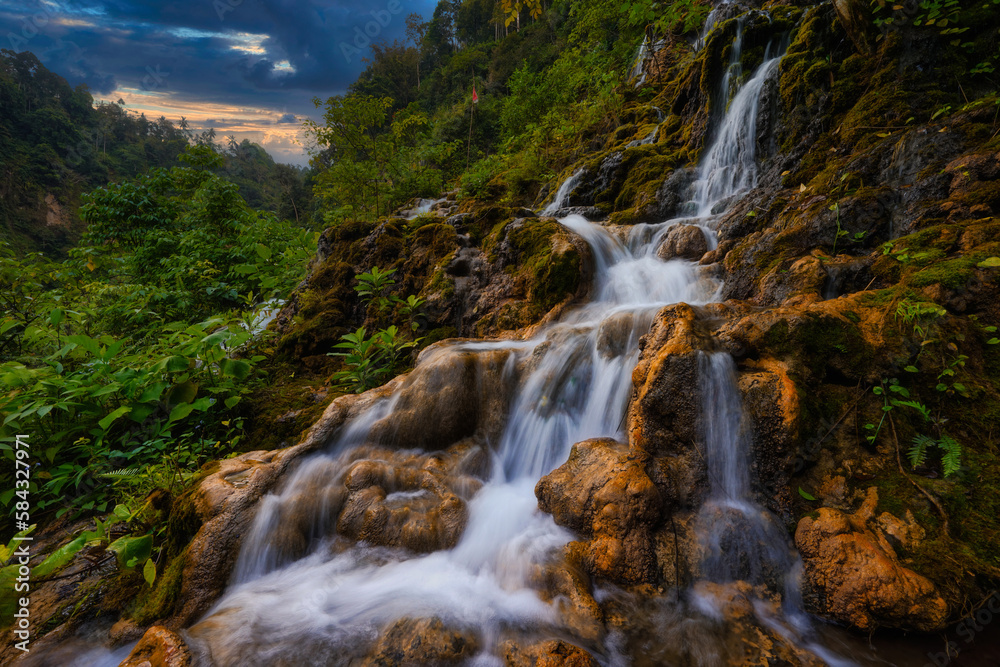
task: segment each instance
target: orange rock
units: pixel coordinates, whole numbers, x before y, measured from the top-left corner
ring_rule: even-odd
[[[535,490],[541,509],[552,514],[556,522],[590,539],[581,545],[581,561],[590,574],[616,581],[631,583],[650,581],[656,576],[656,561],[650,532],[659,518],[661,503],[659,493],[638,459],[629,454],[627,446],[610,439],[597,439],[575,444],[566,463],[539,481]]]
[[[444,665],[464,663],[478,651],[478,644],[474,634],[447,627],[438,618],[426,618],[422,619],[400,619],[383,632],[369,657],[364,664],[379,665],[383,667],[415,667],[419,665]]]
[[[807,579],[823,600],[820,612],[866,631],[884,627],[937,631],[944,627],[949,613],[948,606],[928,579],[902,566],[885,538],[865,527],[874,510],[870,505],[874,494],[870,493],[865,505],[852,516],[831,508],[821,508],[815,518],[807,516],[799,522],[795,535],[795,542],[804,560]]]
[[[137,645],[118,667],[189,667],[192,663],[191,653],[184,641],[180,636],[161,626],[152,626],[143,636]]]
[[[581,648],[561,640],[549,640],[526,646],[521,645],[509,639],[501,645],[501,651],[507,667],[597,667],[598,663],[589,653]]]

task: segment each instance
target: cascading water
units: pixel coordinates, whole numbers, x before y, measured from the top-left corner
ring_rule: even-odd
[[[574,174],[564,181],[558,189],[550,204],[542,210],[542,215],[550,216],[555,214],[559,209],[563,208],[567,197],[578,185],[584,171],[583,169],[578,169]]]
[[[228,593],[186,635],[202,662],[224,666],[347,664],[362,657],[383,629],[401,619],[436,618],[448,626],[471,630],[477,639],[472,665],[501,664],[494,651],[504,632],[548,628],[562,636],[558,608],[538,597],[532,573],[573,537],[538,510],[533,488],[540,477],[565,461],[573,443],[599,436],[622,438],[622,420],[631,388],[631,373],[639,356],[638,341],[662,306],[680,301],[699,305],[718,298],[718,284],[691,261],[658,259],[657,246],[671,227],[681,222],[698,224],[715,244],[711,212],[716,202],[726,200],[755,184],[754,126],[760,89],[779,61],[770,47],[764,63],[737,93],[700,168],[692,212],[701,217],[633,227],[625,239],[577,215],[560,222],[588,242],[596,265],[592,300],[527,342],[457,343],[437,347],[423,358],[411,378],[425,376],[452,357],[499,352],[506,355],[501,376],[513,386],[505,425],[499,438],[489,443],[492,461],[484,484],[468,493],[468,519],[455,547],[422,555],[400,548],[380,547],[339,538],[330,509],[332,488],[342,481],[344,470],[370,442],[372,430],[398,410],[399,395],[383,400],[348,426],[330,449],[303,462],[279,492],[263,499],[252,531],[245,539]],[[740,410],[732,360],[724,354],[704,358],[703,373],[710,431],[706,435],[712,490],[702,518],[707,542],[706,570],[719,580],[742,575],[750,560],[783,576],[791,568],[785,535],[774,535],[749,498],[748,447],[740,426]],[[564,182],[543,214],[558,211],[582,175],[578,172]],[[292,546],[274,537],[294,519],[303,538]],[[384,502],[411,502],[424,491],[391,492]],[[799,633],[798,622],[772,621],[788,632]],[[614,664],[615,650],[607,650],[603,660]]]

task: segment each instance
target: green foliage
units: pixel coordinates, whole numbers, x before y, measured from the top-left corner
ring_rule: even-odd
[[[429,158],[447,159],[455,145],[437,147],[437,153],[417,150],[417,139],[426,131],[427,119],[425,114],[410,108],[392,115],[393,99],[388,97],[377,98],[361,94],[330,97],[325,103],[324,125],[308,120],[305,125],[319,149],[313,163],[322,169],[315,181],[315,193],[328,205],[327,222],[333,223],[346,219],[373,221],[414,196],[433,194],[443,181],[435,175],[436,165],[426,163]],[[319,107],[324,105],[318,98],[313,101]]]
[[[398,373],[404,352],[417,345],[418,341],[405,339],[394,324],[387,328],[376,332],[369,338],[364,327],[359,328],[356,332],[345,334],[335,347],[346,352],[330,352],[330,356],[343,356],[345,369],[335,373],[331,381],[338,386],[346,386],[356,394],[381,385]]]
[[[374,304],[379,315],[388,310],[393,303],[392,299],[384,295],[385,290],[395,284],[395,280],[391,277],[395,269],[382,270],[375,265],[370,272],[362,273],[357,275],[358,284],[354,288],[366,305]]]
[[[628,0],[622,5],[627,14],[629,24],[637,26],[651,26],[661,34],[688,34],[700,28],[711,9],[711,5],[700,0],[671,0],[667,1],[649,0]]]
[[[0,453],[9,460],[16,455],[11,447],[15,433],[32,433],[32,456],[40,466],[33,471],[30,490],[38,514],[107,510],[114,502],[158,487],[180,487],[206,459],[226,454],[240,443],[243,422],[237,407],[257,379],[260,312],[297,283],[315,244],[314,234],[279,223],[272,216],[249,210],[231,183],[207,170],[219,164],[218,155],[208,146],[189,150],[189,166],[153,171],[139,180],[100,188],[90,195],[84,214],[90,223],[85,246],[73,250],[69,260],[55,263],[35,254],[19,260],[8,250],[0,255],[0,276],[10,280],[11,288],[0,292]],[[0,475],[4,490],[0,502],[13,506],[13,466],[5,466]]]
[[[884,0],[870,0],[874,24],[881,31],[880,40],[889,30],[906,28],[935,33],[957,53],[963,57],[966,64],[960,71],[974,78],[987,78],[995,72],[1000,63],[1000,55],[996,48],[996,22],[991,19],[995,17],[1000,0],[922,0],[912,5]],[[950,111],[951,105],[937,109],[931,120]]]
[[[916,412],[922,420],[941,432],[937,438],[921,433],[914,436],[913,444],[906,454],[913,468],[925,465],[928,448],[937,447],[942,453],[942,470],[945,477],[953,475],[961,469],[962,448],[960,444],[941,429],[942,422],[933,418],[929,407],[913,397],[908,389],[900,384],[895,377],[873,388],[873,393],[883,398],[882,416],[877,426],[868,422],[865,427],[870,433],[866,438],[870,443],[874,443],[882,429],[885,421],[892,409],[903,408]],[[915,367],[906,367],[909,372],[917,371]]]
[[[83,530],[53,551],[47,554],[44,560],[31,569],[31,581],[37,583],[52,577],[70,563],[80,551],[87,547],[102,547],[116,556],[119,568],[130,569],[142,564],[144,577],[150,586],[155,580],[156,574],[154,538],[152,533],[142,530],[142,535],[125,535],[113,540],[111,528],[119,524],[129,524],[136,516],[125,505],[117,505],[104,521],[94,518],[95,529]],[[15,589],[13,584],[18,576],[19,564],[14,563],[0,569],[0,611],[6,620],[11,618],[21,596]],[[30,535],[37,527],[33,525],[16,534],[6,546],[0,546],[0,564],[10,560],[17,546],[23,543],[19,539]]]
[[[147,338],[141,346],[126,347],[128,341],[107,335],[93,337],[80,333],[65,336],[52,322],[25,327],[23,335],[34,349],[60,347],[33,367],[11,360],[0,365],[0,414],[5,415],[0,432],[0,451],[11,459],[13,434],[28,432],[40,439],[32,448],[44,467],[34,474],[36,487],[32,492],[38,511],[55,508],[105,511],[115,497],[115,488],[135,482],[135,475],[124,474],[123,468],[141,472],[160,465],[176,471],[179,481],[208,456],[220,453],[222,441],[210,437],[210,423],[223,419],[249,390],[244,383],[261,357],[234,359],[231,355],[249,340],[251,334],[236,322],[214,319],[190,325],[175,323],[166,326],[159,336]],[[4,491],[0,500],[9,505],[14,495]],[[225,444],[230,447],[238,443],[238,434]]]
[[[99,302],[127,303],[128,309],[117,307],[113,312],[126,318],[128,324],[146,326],[156,320],[201,317],[240,306],[252,293],[251,301],[259,302],[284,293],[297,281],[315,246],[315,234],[280,222],[272,215],[249,209],[233,183],[206,170],[219,165],[220,156],[206,146],[192,146],[183,157],[193,166],[152,171],[136,180],[102,187],[87,195],[80,215],[89,225],[80,247],[71,252],[84,290],[94,293]],[[123,324],[105,317],[102,325],[113,330]]]
[[[932,447],[938,448],[941,452],[942,469],[945,477],[953,475],[961,469],[961,461],[962,449],[959,443],[946,434],[936,439],[924,434],[919,434],[913,437],[913,444],[906,454],[913,468],[925,466],[927,455],[927,450]]]
[[[419,344],[420,338],[413,339],[395,325],[391,325],[386,328],[377,331],[369,337],[365,327],[344,335],[334,347],[344,352],[330,352],[329,355],[343,357],[344,368],[333,375],[332,382],[357,393],[379,386],[397,374],[405,365],[407,352]],[[417,320],[424,299],[411,294],[404,299],[396,295],[385,295],[395,282],[392,276],[396,269],[383,270],[376,266],[370,271],[356,275],[358,282],[355,288],[367,310],[374,307],[376,318],[381,318],[396,306],[400,316],[407,319],[410,331],[415,333],[419,327]]]
[[[148,168],[173,166],[188,142],[189,136],[164,117],[154,120],[128,110],[121,104],[101,103],[96,105],[86,87],[71,88],[63,78],[47,70],[32,53],[0,50],[0,155],[0,228],[4,229],[19,253],[39,249],[52,253],[61,252],[77,233],[75,208],[80,192],[106,183],[113,178],[140,173]],[[60,220],[58,225],[46,224],[47,207],[39,207],[39,203],[51,197]]]

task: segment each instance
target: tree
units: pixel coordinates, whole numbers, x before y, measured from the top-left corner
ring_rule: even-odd
[[[305,124],[316,145],[313,162],[318,171],[314,183],[314,192],[327,206],[327,221],[334,222],[349,218],[365,221],[373,221],[414,196],[424,196],[438,192],[442,184],[441,171],[438,166],[455,148],[449,142],[429,152],[418,149],[420,140],[425,137],[428,121],[425,114],[416,110],[415,105],[392,114],[392,98],[350,94],[329,98],[325,104],[324,125],[307,120]],[[324,104],[316,99],[316,106]]]
[[[316,193],[344,215],[366,220],[373,220],[386,211],[393,179],[399,176],[400,167],[397,146],[392,133],[388,131],[390,122],[389,113],[394,101],[390,98],[352,94],[332,97],[325,102],[324,126],[307,119],[305,125],[319,146],[325,147],[319,159],[327,168],[317,176]],[[314,102],[318,108],[323,104],[316,98]]]
[[[419,51],[416,60],[416,68],[417,86],[419,89],[420,83],[420,55],[419,50],[421,46],[429,24],[423,20],[421,15],[416,13],[410,13],[406,19],[406,33],[408,41]]]
[[[372,97],[391,97],[394,101],[393,110],[404,108],[416,99],[419,80],[415,75],[419,68],[419,52],[397,40],[390,44],[384,42],[371,45],[371,57],[363,60],[368,66],[350,88],[351,92]]]

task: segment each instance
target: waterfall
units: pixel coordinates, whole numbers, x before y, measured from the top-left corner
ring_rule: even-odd
[[[631,388],[631,374],[639,356],[638,342],[662,306],[679,302],[702,304],[718,299],[719,284],[702,275],[695,261],[657,259],[657,244],[679,220],[633,227],[626,239],[580,216],[569,216],[559,221],[590,244],[595,265],[592,299],[527,341],[455,342],[439,346],[407,379],[427,377],[443,359],[494,352],[506,355],[502,377],[513,386],[503,433],[489,444],[490,471],[482,486],[468,497],[466,526],[454,547],[425,554],[339,538],[329,506],[352,455],[372,439],[372,431],[402,408],[400,394],[385,400],[347,426],[328,450],[303,461],[279,490],[265,497],[242,548],[229,590],[207,615],[187,632],[191,645],[202,658],[218,665],[345,664],[363,658],[366,648],[384,627],[402,618],[438,618],[448,626],[472,630],[479,639],[473,665],[498,665],[494,652],[504,630],[548,628],[561,635],[557,607],[540,599],[533,584],[538,569],[574,537],[538,509],[533,489],[539,478],[566,460],[573,443],[602,435],[623,440],[622,423]],[[719,581],[743,575],[747,562],[760,560],[759,580],[788,571],[787,540],[751,501],[747,443],[732,359],[726,354],[704,356],[701,373],[707,414],[706,453],[712,482],[709,501],[701,519],[706,537],[706,571]],[[715,244],[713,207],[755,184],[754,135],[759,92],[779,59],[769,46],[767,59],[735,96],[699,171],[696,200],[699,225]],[[580,169],[562,184],[542,215],[558,212],[583,175]],[[420,489],[390,494],[401,504],[421,495]],[[779,619],[773,621],[782,631],[802,632]],[[293,522],[293,539],[279,540]]]
[[[765,50],[764,61],[751,78],[738,91],[729,104],[725,117],[698,171],[693,200],[694,210],[699,217],[710,216],[717,205],[726,203],[733,197],[754,187],[757,182],[758,170],[756,158],[757,120],[762,89],[781,59],[784,49],[769,43]],[[728,100],[730,87],[742,79],[741,52],[743,31],[741,18],[732,49],[730,65],[727,69],[720,92],[720,99]]]
[[[584,171],[582,168],[577,170],[574,174],[564,181],[558,189],[551,203],[541,211],[541,216],[552,216],[565,205],[566,199],[569,195],[578,185]]]
[[[784,578],[793,568],[793,556],[786,534],[778,522],[765,510],[754,503],[751,497],[750,458],[751,443],[744,424],[740,393],[737,385],[735,364],[729,354],[721,352],[702,356],[700,365],[705,429],[704,440],[711,494],[698,515],[705,554],[703,568],[705,575],[717,582],[741,580],[756,584],[769,584],[780,591],[784,588]]]

